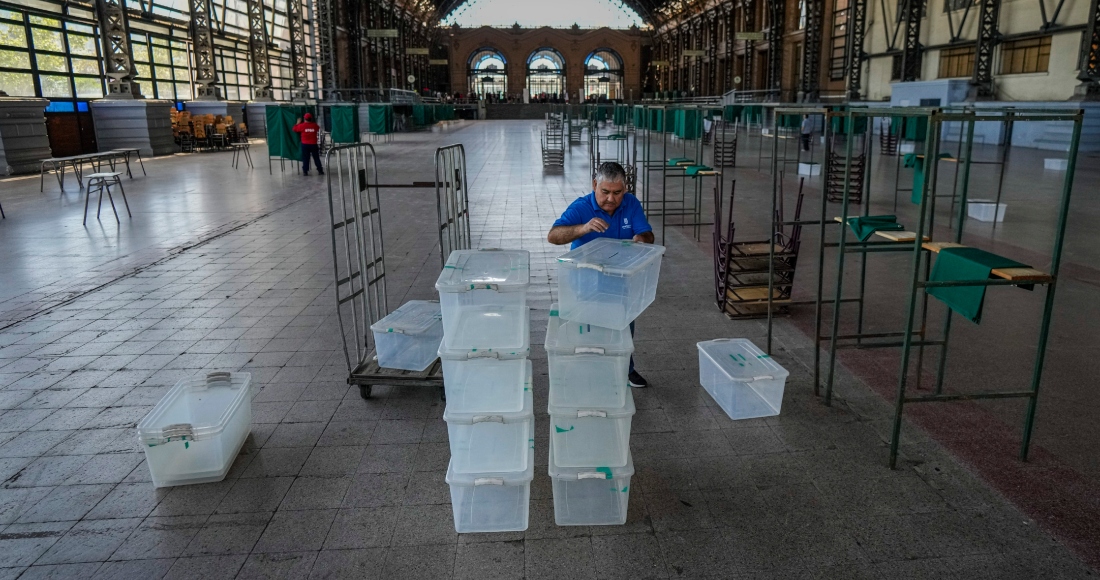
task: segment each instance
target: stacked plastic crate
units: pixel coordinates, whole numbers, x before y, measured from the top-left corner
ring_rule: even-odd
[[[635,408],[628,380],[629,361],[634,349],[629,326],[654,299],[664,247],[621,240],[598,239],[559,257],[559,305],[552,306],[545,343],[549,361],[549,391],[550,437],[549,472],[551,476],[557,525],[614,525],[626,523],[630,482],[634,469],[629,447],[630,429]]]
[[[440,295],[444,334],[439,353],[442,362],[447,403],[443,419],[447,422],[451,456],[446,479],[450,487],[456,532],[521,531],[527,529],[530,488],[534,466],[534,427],[529,354],[530,332],[526,295],[530,277],[528,252],[505,250],[463,250],[452,252],[435,285]]]

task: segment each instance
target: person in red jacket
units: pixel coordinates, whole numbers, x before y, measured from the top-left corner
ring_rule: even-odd
[[[323,175],[324,173],[319,154],[318,140],[320,132],[320,126],[313,121],[313,115],[307,112],[304,117],[292,129],[294,132],[299,134],[301,143],[301,154],[303,165],[303,175],[309,175],[310,165],[310,156],[314,160],[319,174]]]

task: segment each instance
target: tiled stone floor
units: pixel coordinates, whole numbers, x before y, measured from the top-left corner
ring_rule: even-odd
[[[4,284],[9,325],[0,332],[0,578],[871,578],[1084,578],[1096,573],[915,427],[904,430],[902,470],[884,466],[890,407],[858,378],[842,370],[837,404],[827,409],[814,397],[807,363],[813,344],[786,319],[778,322],[776,358],[791,371],[782,416],[763,420],[731,422],[698,386],[695,341],[724,336],[763,337],[762,323],[727,321],[710,304],[710,258],[701,245],[670,228],[658,299],[638,322],[638,367],[655,386],[637,392],[631,445],[636,466],[627,525],[616,527],[557,527],[546,469],[546,360],[540,345],[555,281],[554,257],[560,252],[543,241],[548,224],[587,184],[587,153],[575,146],[564,173],[544,173],[538,162],[538,123],[481,121],[437,133],[405,135],[379,147],[383,182],[406,183],[430,176],[433,147],[461,141],[469,153],[474,239],[480,247],[521,247],[532,251],[532,336],[538,437],[529,529],[523,533],[459,535],[454,532],[444,472],[449,454],[439,394],[427,389],[377,387],[369,401],[348,385],[334,314],[327,202],[318,178],[231,170],[226,153],[153,160],[149,177],[127,182],[135,219],[76,231],[76,194],[38,193],[32,180],[4,181],[9,241],[22,241],[4,261],[23,265]],[[223,483],[154,490],[132,428],[176,380],[208,369],[248,371],[253,375],[253,431],[244,451]],[[431,298],[439,263],[432,232],[433,192],[393,188],[383,192],[390,308],[413,298]],[[62,300],[54,290],[84,280]],[[745,171],[743,182],[770,183]]]

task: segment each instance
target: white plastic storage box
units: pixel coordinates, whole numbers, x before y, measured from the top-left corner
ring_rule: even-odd
[[[446,479],[450,489],[455,528],[458,533],[522,531],[528,527],[530,488],[534,472],[534,446],[532,442],[528,450],[527,468],[523,471],[515,472],[468,474],[457,473],[451,463],[448,468]]]
[[[447,423],[451,455],[451,467],[455,473],[466,474],[492,472],[522,472],[528,468],[528,449],[533,441],[532,433],[533,423],[533,404],[531,391],[525,391],[522,410],[515,412],[475,412],[459,413],[452,410],[449,404],[443,415]]]
[[[574,406],[549,406],[551,443],[556,449],[558,465],[564,467],[606,466],[619,467],[626,465],[629,458],[629,443],[631,422],[635,411],[633,396],[628,390],[625,398],[626,404],[619,408],[581,408]]]
[[[559,257],[559,271],[560,317],[567,320],[617,330],[625,329],[654,301],[662,257],[665,250],[663,246],[605,238],[599,238]]]
[[[547,326],[545,345],[549,361],[549,405],[554,406],[597,407],[620,408],[626,404],[626,393],[629,389],[628,380],[629,361],[634,347],[629,331],[609,329],[586,324],[567,321],[559,317],[558,304],[553,304],[551,308]]]
[[[435,287],[440,294],[444,330],[443,349],[515,349],[530,341],[524,330],[527,316],[526,293],[530,279],[528,251],[520,250],[459,250],[451,253]]]
[[[155,488],[222,481],[226,475],[250,432],[251,418],[250,373],[215,372],[204,376],[180,380],[137,425],[137,436],[144,450]]]
[[[525,392],[531,391],[531,362],[525,357],[503,357],[451,358],[447,352],[441,352],[447,409],[456,414],[469,413],[519,412],[523,410]]]
[[[628,455],[626,466],[620,467],[562,467],[555,462],[556,449],[551,441],[549,455],[549,473],[551,477],[556,525],[623,525],[627,518],[631,476],[635,473],[632,458]]]
[[[967,201],[968,217],[984,222],[1003,222],[1007,205],[1003,203],[998,204],[995,200],[973,199]]]
[[[439,301],[409,301],[370,327],[374,336],[378,365],[383,368],[416,371],[423,371],[436,359],[443,335],[442,317]]]
[[[785,382],[789,373],[762,351],[748,339],[718,339],[698,343],[700,374],[701,385],[733,420],[773,416],[780,413]]]

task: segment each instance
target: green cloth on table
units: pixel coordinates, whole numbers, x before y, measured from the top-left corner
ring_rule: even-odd
[[[920,205],[922,200],[924,181],[924,170],[923,155],[914,153],[903,155],[903,166],[914,170],[913,187],[911,194],[911,202],[916,205]],[[947,153],[941,153],[938,159],[954,159],[951,155]]]
[[[627,139],[626,135],[619,133],[615,133],[607,136],[608,141],[609,140],[623,140]]]
[[[694,160],[688,158],[684,158],[672,158],[668,159],[667,164],[669,166],[677,166],[683,163],[694,163]]]
[[[700,172],[707,171],[711,171],[714,169],[708,166],[702,165],[693,165],[685,167],[685,175],[690,176],[697,176]]]
[[[904,229],[902,225],[898,223],[895,215],[878,215],[870,216],[852,217],[848,218],[848,224],[855,235],[862,242],[866,241],[877,231],[901,231]]]
[[[988,280],[993,269],[1010,268],[1027,268],[1025,264],[975,248],[967,247],[954,247],[941,249],[931,271],[930,281],[972,281]],[[927,293],[940,300],[955,312],[977,324],[981,318],[986,286],[960,286],[958,287],[937,287],[927,288]]]

